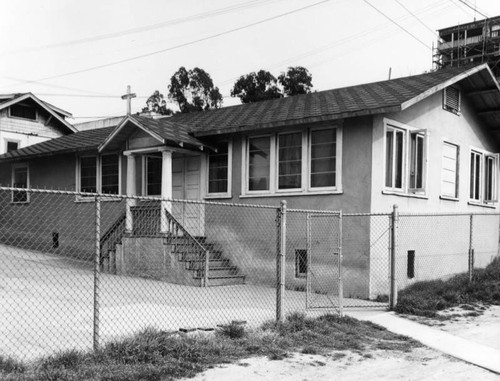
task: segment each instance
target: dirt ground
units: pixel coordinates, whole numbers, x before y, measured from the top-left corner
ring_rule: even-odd
[[[190,380],[199,381],[247,381],[251,380],[268,381],[343,380],[486,380],[500,380],[500,375],[453,358],[431,349],[423,347],[414,349],[412,352],[406,353],[391,351],[379,351],[371,353],[368,357],[349,352],[334,352],[328,356],[295,354],[281,361],[275,361],[264,358],[254,358],[243,360],[237,363],[214,368],[198,375]],[[419,319],[421,323],[428,324],[463,338],[500,349],[500,306],[491,306],[480,317],[461,316],[444,322],[430,319]],[[468,311],[451,310],[449,313],[466,315]]]

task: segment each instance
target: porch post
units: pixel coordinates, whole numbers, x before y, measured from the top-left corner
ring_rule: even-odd
[[[127,154],[127,177],[126,192],[127,196],[133,196],[137,195],[136,188],[136,165],[135,156],[132,154]],[[131,208],[136,205],[136,199],[131,198],[127,198],[126,203],[126,233],[132,234],[133,228],[133,217]]]
[[[168,220],[165,211],[172,212],[172,202],[167,200],[171,200],[173,195],[172,190],[172,152],[165,149],[162,153],[162,167],[161,190],[161,214],[160,229],[161,233],[168,233]]]

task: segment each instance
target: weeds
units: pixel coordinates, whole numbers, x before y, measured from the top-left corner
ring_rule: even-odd
[[[472,282],[469,282],[468,274],[464,273],[455,276],[446,281],[439,280],[420,282],[414,284],[399,292],[397,305],[395,311],[399,313],[409,314],[441,319],[449,318],[441,316],[438,312],[452,307],[463,305],[468,305],[467,309],[474,309],[474,303],[493,304],[500,305],[500,257],[496,257],[485,269],[481,269],[475,270]]]
[[[273,360],[280,360],[289,356],[291,352],[299,352],[309,354],[325,354],[336,351],[333,357],[339,359],[345,356],[344,351],[354,351],[368,354],[372,350],[381,349],[379,342],[383,342],[384,349],[405,351],[420,344],[401,336],[393,334],[374,324],[336,315],[325,315],[316,319],[308,318],[302,314],[291,314],[282,323],[269,322],[256,330],[245,329],[241,323],[235,322],[221,327],[217,334],[210,336],[187,335],[147,329],[129,338],[109,343],[96,352],[66,351],[44,358],[35,363],[27,365],[8,358],[0,357],[0,378],[14,381],[81,380],[171,380],[184,377],[191,377],[200,372],[219,364],[228,363],[253,356],[265,356]]]

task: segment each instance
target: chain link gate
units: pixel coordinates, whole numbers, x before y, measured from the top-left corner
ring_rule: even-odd
[[[340,314],[342,313],[342,292],[343,288],[342,281],[342,215],[340,211],[336,213],[307,213],[307,264],[306,287],[306,309],[310,310],[319,309],[337,309]]]

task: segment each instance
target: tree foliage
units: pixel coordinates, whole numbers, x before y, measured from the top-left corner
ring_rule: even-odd
[[[241,76],[235,83],[231,92],[231,96],[235,96],[239,97],[242,103],[248,103],[278,98],[283,96],[277,85],[277,79],[268,71],[261,70],[256,73],[252,72],[246,75]]]
[[[231,92],[231,96],[238,96],[243,103],[247,103],[278,98],[285,96],[291,96],[310,93],[312,86],[312,76],[306,68],[299,66],[295,67],[289,67],[286,73],[282,72],[280,76],[276,79],[270,72],[263,70],[258,71],[257,73],[253,72],[242,76],[236,81]]]
[[[146,106],[142,110],[142,112],[155,112],[162,115],[170,115],[173,113],[171,109],[167,108],[167,105],[163,95],[156,89],[153,94],[148,98],[146,102]]]
[[[313,86],[312,83],[312,76],[306,68],[299,66],[294,67],[289,67],[286,73],[282,72],[280,76],[278,77],[278,81],[283,88],[284,96],[291,96],[310,93]]]
[[[220,108],[222,104],[222,96],[218,88],[214,86],[213,82],[209,74],[202,69],[197,67],[189,71],[184,67],[180,67],[176,73],[171,77],[168,89],[168,98],[178,104],[179,108],[182,113]]]

